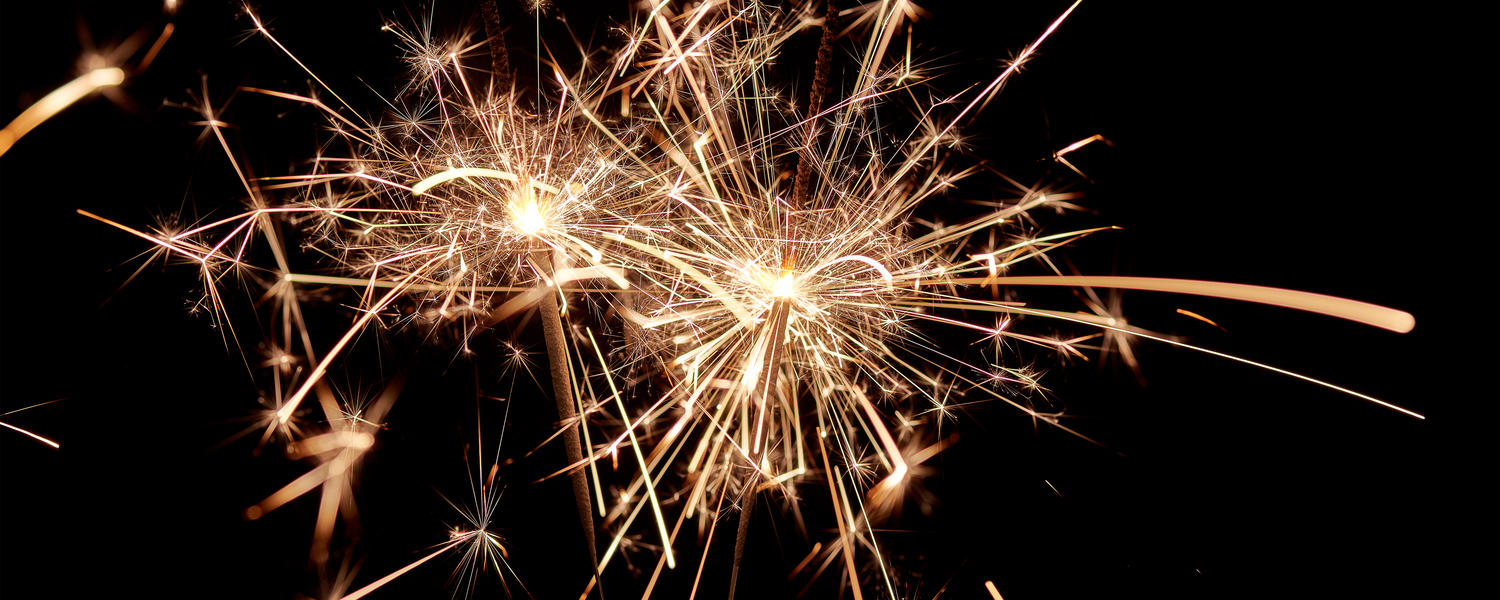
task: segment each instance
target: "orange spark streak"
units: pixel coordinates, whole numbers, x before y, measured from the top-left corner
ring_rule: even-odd
[[[107,67],[93,70],[67,83],[48,94],[20,114],[0,131],[0,155],[4,154],[23,136],[33,128],[55,115],[73,103],[101,88],[118,85],[124,81],[125,75],[124,71],[117,67]]]
[[[1146,333],[1088,321],[1062,314],[1018,308],[1011,308],[1015,312],[1048,317],[1083,324],[1090,324],[1103,329],[1127,334],[1142,338],[1196,351],[1278,373],[1341,392],[1388,408],[1418,419],[1426,420],[1424,415],[1380,399],[1340,386],[1268,364]]]
[[[1163,278],[1110,276],[1001,276],[995,277],[948,279],[943,283],[991,285],[1019,285],[1097,287],[1178,293],[1222,298],[1267,304],[1337,317],[1401,333],[1409,332],[1414,328],[1415,320],[1410,313],[1373,304],[1326,295],[1279,288],[1233,283]]]
[[[404,290],[406,286],[429,267],[443,257],[439,256],[429,260],[416,270],[401,279],[398,284],[394,287],[360,317],[317,365],[303,384],[277,413],[278,423],[285,424],[305,396],[326,372],[328,366],[339,353],[363,328],[371,320]]]
[[[1220,325],[1214,321],[1195,312],[1180,308],[1176,308],[1176,312],[1185,316],[1202,321],[1218,328],[1223,329]]]
[[[0,422],[0,426],[3,426],[33,438],[43,443],[51,446],[55,449],[60,449],[60,444],[51,440],[29,431],[4,422]]]
[[[467,540],[469,536],[464,536],[444,544],[432,553],[374,582],[346,596],[342,596],[341,600],[358,600],[407,572],[434,558],[458,544]]]

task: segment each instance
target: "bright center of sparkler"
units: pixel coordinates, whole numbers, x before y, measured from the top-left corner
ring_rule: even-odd
[[[796,295],[797,291],[795,281],[790,273],[781,276],[772,286],[771,293],[773,297],[780,298],[787,298]]]
[[[512,203],[513,217],[513,223],[516,229],[527,235],[535,234],[545,226],[545,222],[535,198],[528,198],[521,207]]]

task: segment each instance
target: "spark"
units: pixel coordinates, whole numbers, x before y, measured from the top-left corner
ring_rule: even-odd
[[[0,131],[0,155],[4,154],[22,137],[38,125],[57,114],[70,105],[102,88],[116,86],[125,80],[125,71],[118,67],[103,67],[92,70],[49,93],[16,117]]]
[[[4,422],[0,422],[0,426],[2,426],[25,435],[34,439],[55,449],[60,449],[60,444],[47,438],[22,428]]]
[[[1176,308],[1176,313],[1204,322],[1217,328],[1224,329],[1218,323],[1202,315],[1195,312],[1180,308]]]
[[[964,283],[1016,285],[1085,286],[1177,293],[1222,298],[1266,304],[1321,314],[1345,319],[1399,333],[1409,333],[1415,326],[1415,318],[1408,312],[1363,302],[1308,292],[1243,284],[1160,278],[1104,276],[1006,276],[980,279],[968,278],[952,279],[952,283]]]

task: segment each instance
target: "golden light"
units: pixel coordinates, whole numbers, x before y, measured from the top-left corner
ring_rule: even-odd
[[[508,207],[511,213],[511,222],[516,229],[525,235],[533,235],[545,228],[546,222],[534,193],[527,189],[524,201],[513,197]]]
[[[781,276],[772,286],[771,293],[773,297],[780,298],[787,298],[795,296],[797,292],[796,282],[792,274],[788,273]]]
[[[75,102],[102,88],[119,85],[125,80],[125,72],[117,67],[105,67],[95,69],[60,87],[47,95],[24,111],[2,129],[0,129],[0,156],[12,147],[14,143],[32,129]]]

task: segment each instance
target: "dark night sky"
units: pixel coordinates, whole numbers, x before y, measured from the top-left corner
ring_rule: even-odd
[[[1111,446],[1105,451],[1033,423],[1001,405],[976,408],[954,425],[962,441],[940,457],[927,487],[941,503],[935,517],[906,521],[886,539],[916,598],[929,598],[951,577],[947,598],[983,598],[982,581],[994,580],[1008,599],[1072,597],[1226,597],[1260,592],[1293,597],[1491,597],[1497,594],[1497,399],[1497,159],[1495,7],[1463,14],[1420,2],[1403,9],[1311,7],[1306,3],[1095,2],[1085,4],[968,130],[975,155],[1024,180],[1072,181],[1093,213],[1044,219],[1050,232],[1086,225],[1122,225],[1062,252],[1083,272],[1211,279],[1302,289],[1398,307],[1416,314],[1418,328],[1406,336],[1268,307],[1141,293],[1125,295],[1127,312],[1141,325],[1360,390],[1429,415],[1423,422],[1296,380],[1167,347],[1140,345],[1147,383],[1094,364],[1050,365],[1048,382],[1078,417],[1069,424]],[[69,597],[139,591],[165,597],[289,597],[318,591],[305,565],[315,505],[306,498],[258,522],[245,522],[240,511],[306,468],[242,441],[218,447],[256,406],[257,386],[209,320],[188,314],[198,290],[191,267],[152,268],[116,294],[144,248],[137,240],[74,214],[80,207],[138,227],[172,211],[224,214],[242,195],[217,145],[199,140],[198,115],[163,104],[190,102],[204,85],[219,103],[239,84],[305,91],[302,72],[257,37],[232,5],[188,1],[159,63],[123,88],[122,102],[88,99],[33,131],[0,161],[0,412],[63,397],[62,402],[0,418],[62,441],[60,452],[0,430],[0,597]],[[352,374],[345,385],[366,388],[399,369],[410,381],[361,478],[363,583],[420,556],[456,519],[436,491],[463,488],[462,438],[472,434],[472,385],[492,363],[450,363],[444,351],[417,354],[397,335],[383,371]],[[160,24],[159,4],[126,1],[98,7],[10,1],[0,8],[0,122],[75,75],[80,23],[102,45]],[[320,75],[372,115],[381,110],[360,81],[380,91],[394,88],[399,56],[378,30],[383,16],[407,14],[398,2],[259,4],[280,38]],[[917,24],[917,47],[949,72],[934,85],[949,91],[992,78],[1000,63],[1035,37],[1067,3],[1048,1],[975,10],[979,2],[921,2],[933,15]],[[574,597],[583,578],[566,484],[514,485],[499,508],[515,567],[537,598]],[[224,113],[241,156],[258,173],[294,172],[322,139],[314,114],[243,94]],[[755,584],[783,598],[782,575],[806,548],[762,509],[752,547]],[[514,453],[544,435],[551,404],[539,391],[513,414]],[[1067,178],[1046,160],[1054,149],[1099,132],[1115,143],[1074,155],[1093,183]],[[452,565],[438,560],[376,598],[434,597]],[[590,2],[557,2],[576,32],[603,30]],[[511,29],[512,62],[529,69],[533,26],[524,20]],[[438,27],[469,23],[474,2],[440,3]],[[1228,332],[1175,315],[1176,307],[1209,315]],[[521,469],[540,471],[563,460],[542,452]],[[818,481],[802,487],[810,507],[824,500]],[[719,595],[727,564],[704,583]],[[629,573],[609,575],[629,597]],[[957,194],[985,199],[977,186]]]

